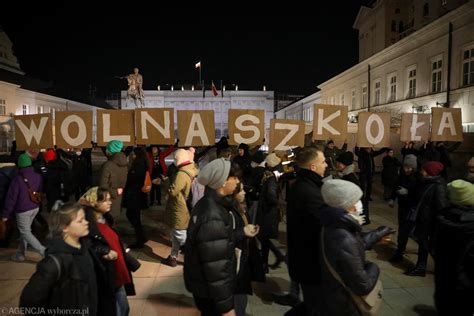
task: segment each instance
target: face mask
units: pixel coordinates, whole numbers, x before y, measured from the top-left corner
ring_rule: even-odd
[[[362,215],[363,213],[363,205],[361,201],[360,200],[353,206],[355,206],[356,212],[358,215]]]

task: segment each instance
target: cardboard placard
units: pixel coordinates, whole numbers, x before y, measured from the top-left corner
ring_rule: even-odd
[[[157,108],[155,109],[135,109],[135,123],[137,135],[137,144],[150,144],[171,145],[175,143],[174,138],[174,108]]]
[[[230,109],[228,113],[228,122],[229,144],[233,145],[237,145],[244,143],[251,146],[264,144],[265,132],[265,114],[264,110],[250,110]]]
[[[93,113],[84,111],[68,111],[66,112],[56,112],[55,117],[55,129],[56,145],[60,148],[92,148],[92,119]]]
[[[400,133],[400,139],[402,142],[419,141],[424,141],[430,139],[430,114],[404,113],[402,113],[402,119]]]
[[[18,150],[26,150],[30,148],[34,149],[51,148],[53,147],[53,130],[51,114],[47,113],[46,114],[26,115],[17,115],[13,117],[15,124],[15,137]]]
[[[314,104],[313,127],[313,140],[345,140],[347,136],[348,110],[348,106],[342,106],[318,104]]]
[[[360,147],[376,147],[381,148],[390,146],[390,113],[380,113],[360,112],[359,115],[358,120],[357,145]]]
[[[124,144],[124,146],[129,146],[134,145],[135,139],[134,124],[134,110],[97,110],[97,142],[99,146],[105,146],[112,140],[121,140]]]
[[[291,146],[295,146],[304,147],[305,127],[304,121],[298,120],[271,119],[270,127],[269,140],[269,152],[276,150],[288,150]]]
[[[179,146],[209,146],[215,144],[215,135],[214,112],[213,110],[177,110],[178,120],[178,130]]]
[[[463,141],[462,120],[462,116],[460,108],[432,108],[432,124],[431,141]]]

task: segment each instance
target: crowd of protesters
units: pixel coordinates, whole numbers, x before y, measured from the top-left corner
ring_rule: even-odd
[[[14,152],[0,163],[0,203],[4,227],[9,227],[2,241],[2,246],[8,246],[13,229],[8,223],[15,219],[20,238],[13,261],[24,261],[28,245],[42,256],[37,269],[23,290],[20,300],[21,307],[50,307],[87,309],[89,315],[129,315],[128,295],[135,295],[132,273],[141,266],[126,250],[144,248],[148,239],[141,220],[141,211],[151,206],[165,204],[163,221],[170,228],[171,252],[161,263],[176,268],[180,251],[184,254],[184,280],[186,288],[193,296],[195,304],[203,315],[245,315],[249,295],[253,294],[252,282],[266,282],[266,274],[283,263],[287,265],[291,283],[289,293],[273,293],[275,303],[293,306],[288,315],[363,315],[360,300],[375,297],[368,308],[375,312],[381,303],[380,267],[366,259],[365,251],[380,243],[387,243],[395,230],[385,226],[369,230],[373,180],[376,173],[375,157],[383,154],[381,178],[383,198],[389,208],[398,204],[397,249],[389,261],[395,264],[403,262],[408,239],[413,238],[418,244],[418,258],[416,264],[404,273],[409,276],[425,277],[430,254],[435,262],[435,303],[440,314],[471,315],[474,311],[472,300],[474,294],[474,156],[468,163],[465,178],[446,182],[451,163],[449,154],[460,144],[449,146],[427,142],[418,149],[410,142],[401,149],[402,159],[398,160],[393,149],[356,148],[348,152],[346,142],[340,149],[330,140],[323,149],[316,146],[297,148],[294,161],[284,152],[266,153],[242,143],[234,150],[224,138],[209,148],[178,148],[179,142],[166,148],[155,145],[124,148],[122,141],[114,140],[102,148],[107,158],[100,171],[97,186],[93,186],[91,149],[65,151],[56,147],[44,151],[28,150],[23,153]],[[116,226],[123,207],[135,234],[135,242],[124,247]],[[279,240],[279,224],[286,222],[287,248],[284,252],[274,240]],[[44,245],[32,231],[34,221],[50,232]],[[165,158],[173,154],[173,164],[167,165]],[[49,213],[49,223],[42,216]],[[272,251],[274,262],[268,262]],[[166,191],[161,188],[168,182]]]

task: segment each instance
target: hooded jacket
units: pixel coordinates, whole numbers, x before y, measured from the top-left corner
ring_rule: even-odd
[[[321,210],[321,224],[324,229],[323,241],[325,254],[332,267],[339,275],[345,284],[355,295],[366,295],[370,293],[376,284],[379,276],[379,269],[377,265],[366,260],[365,255],[365,250],[369,249],[379,240],[390,231],[388,227],[382,227],[367,233],[361,233],[362,229],[358,222],[343,209],[335,208],[327,206]],[[320,255],[322,274],[323,300],[324,302],[322,315],[359,315],[358,310],[349,293],[332,275],[327,266],[323,258],[321,247],[319,251]]]
[[[213,300],[218,313],[224,313],[233,309],[236,274],[236,264],[235,247],[232,216],[228,212],[224,198],[214,190],[206,186],[205,194],[192,210],[192,219],[189,224],[185,247],[186,259],[184,263],[184,278],[186,289],[196,297]]]
[[[122,151],[111,156],[109,160],[103,164],[100,174],[99,181],[99,187],[109,190],[110,193],[113,200],[112,202],[111,213],[115,216],[120,214],[122,199],[123,194],[119,194],[119,190],[117,189],[123,190],[127,181],[128,165],[126,157]]]
[[[58,237],[49,241],[46,252],[46,256],[42,261],[38,263],[36,272],[32,276],[22,292],[19,307],[53,308],[85,310],[88,309],[88,315],[97,315],[98,293],[95,268],[98,260],[91,251],[87,240],[81,238],[81,249],[76,248],[71,246]],[[60,271],[57,264],[51,255],[58,260],[60,267]]]
[[[42,180],[40,175],[33,171],[33,167],[27,167],[19,170],[17,175],[11,182],[5,198],[5,203],[2,218],[9,218],[14,213],[22,213],[39,207],[39,205],[32,202],[30,198],[28,188],[21,174],[28,180],[32,191],[41,192],[42,190]]]

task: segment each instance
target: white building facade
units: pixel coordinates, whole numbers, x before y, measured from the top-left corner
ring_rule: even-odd
[[[321,103],[349,106],[349,116],[355,122],[359,111],[390,112],[394,118],[391,123],[397,127],[402,112],[422,112],[431,113],[430,108],[438,106],[448,106],[452,108],[461,108],[464,132],[474,132],[474,2],[471,0],[431,22],[393,44],[364,59],[360,63],[319,85],[321,96]],[[361,47],[367,43],[360,42]],[[361,12],[357,18],[361,20]]]
[[[213,110],[215,117],[216,140],[228,135],[228,111],[231,109],[250,109],[263,110],[265,113],[265,127],[270,128],[270,121],[274,116],[274,91],[224,91],[224,97],[219,90],[219,96],[213,96],[212,91],[205,91],[205,98],[202,91],[180,90],[157,90],[155,91],[145,90],[145,108],[174,108],[174,114],[175,128],[177,125],[177,110]],[[126,103],[126,99],[127,91],[121,91],[121,109],[134,109],[135,107],[133,100]]]

